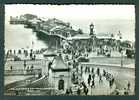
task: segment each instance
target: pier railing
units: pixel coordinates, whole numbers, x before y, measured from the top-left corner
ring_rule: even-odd
[[[32,69],[29,70],[19,69],[17,70],[5,70],[4,73],[5,76],[14,75],[35,75],[41,72],[43,70],[39,69],[35,69],[31,70]]]
[[[57,36],[61,38],[66,40],[67,38],[65,36],[58,34],[48,34],[48,32],[46,32],[46,31],[41,29],[40,31],[39,29],[39,31],[44,33],[48,35],[55,36]]]

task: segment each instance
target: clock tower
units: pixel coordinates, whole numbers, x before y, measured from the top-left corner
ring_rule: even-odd
[[[92,22],[90,25],[90,35],[93,36],[94,34],[94,24]]]

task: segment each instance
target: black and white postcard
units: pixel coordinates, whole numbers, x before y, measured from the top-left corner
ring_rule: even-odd
[[[56,95],[73,96],[75,95],[80,96],[99,96],[104,95],[108,96],[113,95],[135,95],[135,5],[80,5],[74,5],[76,4],[68,5],[52,5],[46,4],[42,5],[24,4],[14,4],[10,5],[6,4],[5,7],[5,43],[4,72],[4,95],[9,96],[52,96]]]

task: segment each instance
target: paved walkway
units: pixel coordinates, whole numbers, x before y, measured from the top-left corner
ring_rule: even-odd
[[[91,88],[92,87],[88,85],[88,89],[89,89],[88,95],[110,95],[111,92],[114,91],[115,87],[115,83],[111,89],[109,85],[109,81],[107,81],[105,77],[102,77],[102,82],[99,82],[99,76],[96,76],[95,79],[95,87]],[[89,84],[87,83],[88,75],[90,74],[85,74],[84,72],[83,77],[83,78],[86,84]]]
[[[99,77],[97,77],[95,78],[96,84],[96,88],[92,88],[92,93],[88,93],[94,95],[107,95],[114,91],[115,88],[118,89],[119,93],[120,91],[120,95],[124,95],[125,87],[127,90],[127,85],[129,81],[130,83],[130,95],[133,95],[135,92],[135,71],[132,69],[118,68],[114,67],[114,68],[101,67],[97,66],[95,69],[95,66],[91,66],[90,64],[90,67],[94,67],[95,70],[94,70],[96,73],[96,68],[98,68],[99,67],[101,72],[102,69],[104,69],[108,72],[112,74],[115,79],[115,83],[113,87],[111,88],[109,88],[109,83],[104,77],[102,78],[103,82],[101,83],[99,83]],[[84,72],[83,77],[87,85],[87,82],[88,74],[85,74]],[[91,92],[91,87],[89,89]]]

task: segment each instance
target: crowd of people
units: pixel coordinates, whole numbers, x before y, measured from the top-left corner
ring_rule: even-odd
[[[116,93],[113,95],[128,95],[130,91],[131,87],[131,83],[129,82],[128,82],[126,87],[122,87],[124,88],[124,92],[123,93],[119,92],[122,90],[115,91],[117,90],[117,84],[115,82],[116,80],[113,74],[110,72],[104,69],[98,67],[96,68],[97,67],[82,66],[84,65],[80,66],[80,69],[76,70],[75,69],[72,73],[71,79],[73,86],[73,87],[71,87],[67,89],[65,94],[68,95],[96,95],[91,93],[93,92],[91,91],[95,91],[95,89],[100,87],[102,84],[106,84],[107,82],[106,88],[110,88],[108,89],[113,91],[110,92],[111,95],[114,91]],[[74,85],[76,86],[76,90],[73,89],[74,86]]]
[[[36,56],[39,54],[44,54],[42,53],[46,51],[46,49],[39,49],[41,50],[37,49],[39,50],[27,49],[19,49],[17,50],[7,50],[6,53],[5,58],[8,59],[12,60],[17,61],[24,60],[24,58],[27,58],[31,60],[35,60],[38,58]],[[23,57],[22,58],[22,56],[23,56]],[[10,59],[10,58],[11,58],[12,59]]]
[[[91,91],[89,88],[93,89],[92,90],[96,88],[97,88],[96,85],[100,85],[103,84],[104,80],[104,77],[107,82],[108,80],[110,90],[113,87],[115,80],[114,76],[110,73],[107,71],[103,69],[100,69],[98,66],[98,68],[86,66],[81,65],[79,69],[79,65],[77,69],[72,72],[72,76],[71,78],[72,84],[78,85],[77,86],[78,88],[76,89],[76,93],[74,92],[73,91],[71,87],[69,88],[71,89],[67,89],[66,94],[69,95],[76,95],[74,94],[81,95],[89,95],[91,94],[87,94]],[[97,79],[99,80],[99,84],[97,83]],[[85,76],[83,75],[88,75],[86,76],[88,77]],[[87,80],[85,79],[87,78]]]
[[[116,79],[117,81],[116,75],[115,77],[114,73],[110,72],[105,69],[103,69],[98,67],[94,68],[96,67],[86,66],[81,66],[80,69],[79,74],[80,72],[80,76],[85,80],[81,81],[83,82],[83,84],[86,84],[84,85],[83,86],[87,85],[86,86],[90,92],[91,91],[93,90],[89,90],[89,88],[96,89],[94,88],[98,88],[98,86],[103,84],[104,82],[105,84],[108,83],[108,87],[111,91],[112,90],[110,94],[119,95],[131,95],[129,94],[133,92],[130,91],[132,91],[131,87],[132,85],[130,81],[128,80],[127,79],[127,83],[125,83],[123,87],[119,86],[121,87],[118,86],[121,84],[117,83]],[[87,74],[87,80],[84,79],[86,76]],[[82,75],[85,74],[85,76]],[[79,89],[81,90],[80,87]]]

